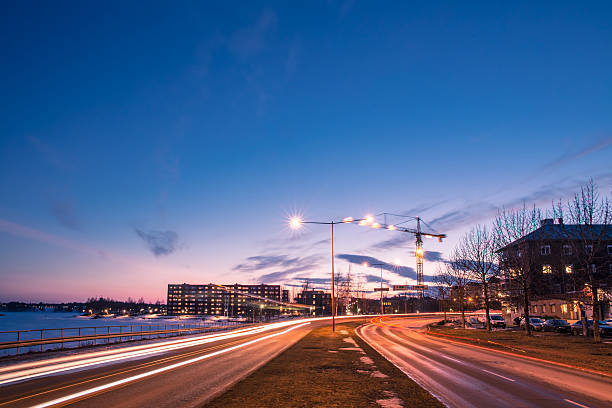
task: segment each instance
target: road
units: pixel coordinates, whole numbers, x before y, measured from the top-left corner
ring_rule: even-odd
[[[361,326],[357,331],[358,335],[409,376],[449,407],[497,407],[565,407],[578,408],[612,407],[612,379],[576,370],[459,344],[433,338],[424,334],[420,329],[423,325],[440,319],[389,319],[383,318],[382,322]]]
[[[191,407],[198,406],[244,377],[299,340],[315,326],[330,322],[308,322],[304,321],[273,324],[225,333],[196,336],[154,342],[149,344],[116,348],[100,351],[85,351],[74,354],[57,354],[53,357],[0,367],[0,408],[11,407],[40,407],[68,405],[78,407]]]

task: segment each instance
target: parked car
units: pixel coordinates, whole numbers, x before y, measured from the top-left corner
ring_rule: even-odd
[[[498,328],[506,328],[506,324],[504,319],[502,316],[498,315],[490,315],[490,323],[491,327]]]
[[[542,331],[545,322],[542,319],[538,318],[532,317],[530,318],[529,319],[529,323],[531,330],[538,331]],[[525,320],[523,317],[520,324],[521,328],[525,328]]]
[[[612,325],[608,325],[606,321],[599,321],[599,332],[602,337],[612,337]],[[571,325],[571,331],[572,335],[582,335],[583,333],[582,321],[580,320]],[[593,320],[591,319],[587,321],[587,335],[592,337],[593,333]]]
[[[543,331],[547,331],[561,333],[571,333],[572,329],[570,324],[566,320],[560,319],[550,319],[545,322],[543,327]]]
[[[484,327],[484,323],[480,321],[477,317],[472,316],[467,319],[467,323],[472,327],[476,328],[480,328]]]

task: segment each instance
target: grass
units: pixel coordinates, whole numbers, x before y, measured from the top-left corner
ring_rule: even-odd
[[[612,344],[601,343],[597,344],[591,339],[580,336],[574,336],[562,334],[533,332],[533,336],[526,336],[523,331],[496,331],[488,332],[484,330],[456,329],[431,325],[430,332],[460,337],[464,339],[449,338],[454,341],[460,341],[538,358],[604,372],[612,374]]]
[[[428,407],[444,407],[441,403],[381,356],[354,334],[354,330],[360,323],[348,323],[337,324],[335,334],[327,327],[315,329],[294,345],[227,391],[204,406],[209,408],[258,407],[366,407],[377,406],[376,400],[386,400],[390,403],[393,396],[403,401],[403,406]],[[351,337],[366,354],[353,350],[341,350],[341,348],[356,348],[343,339]],[[360,357],[370,357],[373,361],[373,365],[361,361]],[[372,376],[378,372],[383,374],[387,377]]]

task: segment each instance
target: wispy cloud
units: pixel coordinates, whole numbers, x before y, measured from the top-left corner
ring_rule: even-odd
[[[374,257],[355,254],[339,254],[335,257],[339,259],[345,260],[353,264],[362,264],[366,262],[370,265],[378,264],[382,264],[382,269],[399,275],[403,277],[412,279],[416,279],[416,274],[415,270],[411,267],[405,266],[399,266],[392,264],[386,262],[381,260]],[[431,281],[432,277],[425,274],[424,279],[426,281]]]
[[[178,249],[178,234],[174,231],[169,230],[165,231],[152,230],[148,231],[144,231],[138,228],[134,228],[135,233],[143,240],[149,250],[156,256],[161,256],[168,255],[174,252]]]
[[[29,136],[27,139],[33,147],[50,165],[59,170],[66,171],[74,171],[74,166],[63,156],[59,150],[53,147],[49,144],[44,142],[40,139],[34,136]]]
[[[396,248],[405,247],[415,240],[412,234],[404,233],[397,233],[397,235],[391,238],[377,243],[371,246],[372,249],[382,249],[387,250]]]
[[[559,167],[573,161],[580,159],[589,155],[600,151],[612,146],[612,136],[608,136],[595,142],[578,151],[567,152],[558,158],[549,163],[545,165],[542,169],[551,169]]]
[[[231,36],[228,42],[230,50],[236,55],[243,59],[250,57],[258,53],[264,48],[266,35],[276,26],[277,20],[277,14],[272,10],[266,8],[260,15],[254,24],[243,28],[234,32]]]
[[[248,257],[244,262],[234,266],[233,270],[245,272],[265,272],[255,277],[257,281],[265,283],[280,282],[284,282],[296,279],[299,274],[317,269],[319,268],[320,263],[323,259],[322,255],[315,254],[302,257],[292,257],[286,254],[274,254],[270,255],[261,255]]]
[[[55,217],[58,222],[64,226],[70,229],[77,230],[81,228],[81,223],[77,214],[74,206],[72,202],[66,199],[56,199],[58,198],[52,200],[50,204],[50,210],[51,214]]]

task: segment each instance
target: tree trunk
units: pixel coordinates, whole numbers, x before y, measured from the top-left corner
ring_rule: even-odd
[[[484,300],[485,300],[486,328],[487,331],[491,331],[490,316],[490,305],[488,291],[488,283],[486,282],[486,278],[483,277],[482,284],[483,282]]]
[[[462,328],[464,328],[464,330],[466,326],[465,319],[464,296],[463,291],[462,291],[460,299],[460,304],[461,318]]]
[[[446,323],[447,318],[446,307],[446,303],[444,297],[442,301],[444,317],[444,322]]]
[[[527,336],[531,336],[530,318],[529,309],[530,304],[529,302],[529,298],[527,285],[525,280],[523,280],[522,284],[523,288],[524,304],[525,327]]]
[[[592,291],[593,313],[593,334],[595,343],[601,343],[601,337],[599,331],[600,310],[599,306],[598,293],[598,288],[594,285],[592,285]]]

